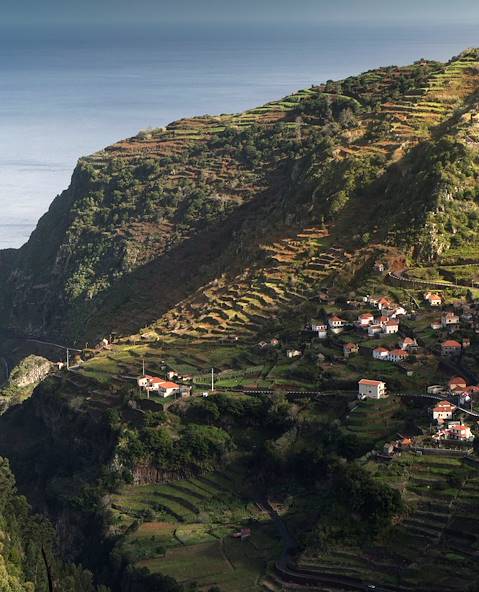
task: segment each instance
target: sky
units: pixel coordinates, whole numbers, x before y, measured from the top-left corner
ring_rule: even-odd
[[[387,22],[392,23],[425,21],[436,22],[479,22],[479,2],[475,0],[283,0],[73,0],[0,0],[0,21],[3,26],[45,24],[122,24],[167,23],[260,22],[281,23],[306,22],[315,23],[337,21]]]

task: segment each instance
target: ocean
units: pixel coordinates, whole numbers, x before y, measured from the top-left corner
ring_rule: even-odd
[[[469,47],[479,45],[477,24],[426,27],[419,24],[407,26],[361,25],[249,26],[235,27],[231,25],[171,26],[108,29],[96,27],[59,29],[44,27],[0,30],[0,248],[18,247],[24,243],[53,198],[67,186],[77,159],[148,127],[157,127],[184,116],[240,111],[283,96],[295,90],[330,79],[337,79],[382,65],[410,63],[422,57],[444,60]]]

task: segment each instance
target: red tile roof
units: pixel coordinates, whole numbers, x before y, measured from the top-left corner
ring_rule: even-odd
[[[456,377],[458,376],[451,378],[448,383],[449,386],[455,385],[460,386],[467,386],[467,383],[465,379],[461,377]]]
[[[468,426],[462,425],[454,425],[456,426],[451,426],[450,430],[466,431],[468,428]]]
[[[454,340],[448,340],[440,344],[443,346],[441,347],[456,348],[461,348],[461,344]]]
[[[390,352],[391,355],[403,357],[408,357],[409,354],[404,350],[400,349],[395,349]]]
[[[372,380],[366,379],[361,379],[359,382],[359,384],[364,385],[375,386],[379,386],[383,384],[385,384],[381,381]]]
[[[453,405],[448,401],[440,401],[433,409],[434,412],[438,412],[451,411],[454,409],[454,405]]]
[[[168,389],[170,389],[179,388],[179,385],[175,383],[168,381],[162,381],[161,386],[162,387]]]

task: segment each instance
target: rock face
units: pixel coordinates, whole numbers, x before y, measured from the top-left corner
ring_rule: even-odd
[[[23,360],[13,369],[7,382],[0,391],[0,408],[2,412],[12,405],[17,404],[24,400],[31,395],[36,386],[49,374],[52,369],[53,365],[50,361],[42,357],[34,355],[30,355]]]
[[[39,382],[45,378],[52,368],[52,363],[48,360],[39,356],[31,355],[26,358],[17,366],[13,370],[10,377],[10,381],[11,385],[20,388],[36,386]]]
[[[151,465],[142,464],[134,467],[133,472],[133,484],[138,485],[153,484],[166,483],[180,479],[187,479],[192,477],[193,475],[185,471],[165,471],[157,468]]]

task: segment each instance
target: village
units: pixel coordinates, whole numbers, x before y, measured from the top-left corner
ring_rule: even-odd
[[[105,337],[94,347],[75,356],[66,367],[72,374],[60,376],[69,384],[94,379],[108,406],[118,405],[118,411],[108,417],[148,437],[159,429],[172,435],[172,451],[190,429],[200,424],[224,431],[239,449],[258,454],[265,438],[286,455],[295,452],[294,434],[300,433],[300,454],[313,454],[334,442],[335,449],[379,482],[391,483],[412,505],[399,526],[408,536],[442,529],[433,510],[423,511],[421,504],[433,496],[456,496],[468,475],[479,467],[479,379],[476,373],[479,339],[479,304],[472,291],[395,289],[373,277],[369,283],[351,292],[335,286],[318,288],[316,295],[249,335],[235,332],[212,339],[176,336],[163,327],[147,327],[129,338]],[[204,524],[197,525],[202,496],[194,477],[181,481],[180,490],[173,484],[147,483],[158,478],[158,467],[139,467],[132,477],[133,483],[114,495],[115,515],[119,521],[132,519],[143,505],[154,508],[147,514],[145,529],[168,518],[168,541],[175,549],[184,547],[175,539],[178,523],[203,533]],[[224,545],[238,553],[265,533],[257,515],[266,516],[264,508],[255,507],[253,515],[234,520],[222,536]],[[244,481],[243,467],[235,465],[220,482],[217,497],[223,500],[225,489]],[[289,498],[280,495],[272,500],[273,511],[288,518]],[[467,490],[457,495],[475,495],[476,483],[470,481]],[[447,498],[443,523],[448,524],[452,510]],[[215,524],[222,518],[209,510],[208,521]],[[126,537],[133,550],[136,534]],[[161,556],[162,565],[167,565],[169,551]],[[218,476],[209,473],[208,488]]]
[[[479,335],[479,308],[476,302],[447,301],[443,295],[433,292],[424,292],[419,306],[399,302],[389,295],[366,295],[353,301],[330,298],[323,308],[321,316],[310,320],[300,332],[286,340],[280,335],[257,342],[258,356],[273,356],[283,368],[300,368],[312,362],[319,372],[330,377],[319,390],[351,392],[356,387],[357,400],[362,401],[369,399],[378,400],[390,397],[414,397],[428,400],[430,427],[425,436],[430,445],[436,447],[452,447],[473,442],[479,415],[479,388],[472,364],[466,357]],[[216,391],[261,391],[261,385],[224,379],[235,375],[233,370],[225,369],[198,377],[183,374],[165,365],[162,377],[144,371],[136,379],[139,388],[146,396],[171,401],[196,396],[207,397]],[[295,384],[291,379],[289,390],[300,390]],[[269,389],[263,386],[263,391],[276,390],[273,384]]]

